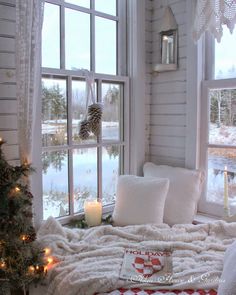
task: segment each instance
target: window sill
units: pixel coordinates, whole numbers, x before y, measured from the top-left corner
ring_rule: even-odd
[[[196,214],[196,215],[194,219],[193,224],[201,224],[205,223],[214,222],[218,220],[222,220],[222,217],[210,215],[202,214],[203,213],[200,213]]]

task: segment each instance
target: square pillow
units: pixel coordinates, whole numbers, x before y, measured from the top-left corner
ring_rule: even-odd
[[[196,212],[198,202],[200,197],[202,184],[202,173],[197,170],[191,170],[183,168],[177,167],[173,167],[165,165],[156,165],[152,163],[148,162],[143,166],[144,177],[153,177],[168,178],[170,182],[169,186],[169,190],[166,199],[164,211],[164,223],[171,225],[185,223],[192,223]]]
[[[113,218],[114,224],[120,226],[140,224],[155,223],[163,223],[163,214],[165,201],[169,186],[169,179],[164,179],[149,177],[140,177],[132,175],[123,175],[118,178],[116,198],[115,209],[114,207]]]

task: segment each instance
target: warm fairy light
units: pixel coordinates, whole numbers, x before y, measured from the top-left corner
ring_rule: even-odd
[[[50,255],[51,251],[51,249],[50,248],[46,248],[45,247],[44,252],[46,256]]]
[[[39,270],[39,265],[36,265],[35,269],[36,267],[36,270]]]
[[[20,189],[17,185],[15,188],[15,192],[17,193],[20,192]]]
[[[4,269],[6,266],[6,264],[4,260],[2,258],[0,261],[0,269]]]
[[[21,239],[22,241],[26,241],[27,240],[27,236],[25,235],[21,235]]]
[[[35,267],[33,266],[29,266],[28,271],[31,275],[32,274],[35,272]]]
[[[48,264],[54,263],[52,262],[54,261],[52,257],[48,257],[47,260]]]

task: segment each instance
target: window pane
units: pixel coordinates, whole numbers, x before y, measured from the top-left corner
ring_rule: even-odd
[[[210,96],[210,117],[209,138],[209,143],[213,144],[236,145],[236,89],[227,89],[223,90],[211,90],[209,94]]]
[[[235,57],[236,39],[236,31],[235,29],[232,35],[229,30],[225,25],[223,28],[223,35],[221,39],[221,42],[219,44],[216,40],[215,43],[215,79],[230,78],[235,78],[236,76],[236,61]]]
[[[72,134],[74,143],[80,144],[83,143],[96,143],[97,137],[92,133],[91,132],[89,138],[85,140],[81,140],[79,136],[79,134],[80,122],[85,119],[86,111],[86,85],[85,81],[73,80],[72,83],[72,127],[73,125]],[[89,101],[89,104],[91,104],[91,101]],[[96,92],[95,95],[96,97]]]
[[[121,86],[117,84],[103,83],[102,86],[102,98],[103,106],[102,127],[102,137],[103,141],[108,140],[119,140],[120,136],[120,105],[122,92],[122,88]]]
[[[90,18],[89,14],[80,12],[70,9],[65,9],[65,43],[66,65],[66,69],[70,69],[74,70],[83,68],[90,70]]]
[[[64,216],[69,214],[69,208],[68,185],[68,156],[67,151],[54,151],[52,152],[44,152],[42,156],[43,168],[43,211],[44,219],[47,219],[49,216],[58,217]]]
[[[224,191],[224,171],[226,165],[228,173],[229,195],[229,205],[236,205],[236,149],[212,148],[208,148],[208,184],[207,201],[211,202],[215,202],[223,205]]]
[[[106,19],[99,17],[95,17],[95,68],[97,73],[113,74],[115,75],[117,70],[116,69],[116,54],[117,50],[116,49],[117,45],[116,28],[116,22],[111,20]]]
[[[104,0],[95,0],[95,10],[112,15],[116,15],[116,0],[108,0],[110,1]]]
[[[87,8],[90,8],[90,0],[66,0],[65,2],[80,6]]]
[[[102,204],[105,205],[110,204],[115,202],[115,196],[116,190],[117,178],[119,174],[119,146],[118,146],[112,145],[114,146],[108,146],[103,148],[102,151],[102,189],[103,187]]]
[[[55,79],[43,78],[42,81],[42,143],[44,147],[47,146],[65,145],[67,142],[67,110],[66,87],[66,79]]]
[[[90,196],[97,198],[98,193],[97,192],[97,148],[89,148],[87,149],[78,149],[73,151],[73,164],[74,186],[74,208],[75,212],[83,210],[84,202],[85,199]]]
[[[60,11],[59,6],[51,4],[50,4],[46,2],[44,8],[44,16],[42,32],[42,66],[45,67],[56,68],[60,68]]]

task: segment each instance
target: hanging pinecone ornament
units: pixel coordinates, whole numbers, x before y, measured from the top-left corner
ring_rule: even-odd
[[[90,129],[94,134],[94,135],[98,136],[100,133],[100,127],[102,116],[102,105],[98,103],[94,103],[88,107],[88,120],[90,124]]]
[[[90,131],[90,122],[86,119],[84,119],[84,120],[80,122],[79,131],[79,137],[83,140],[84,140],[88,139]]]

